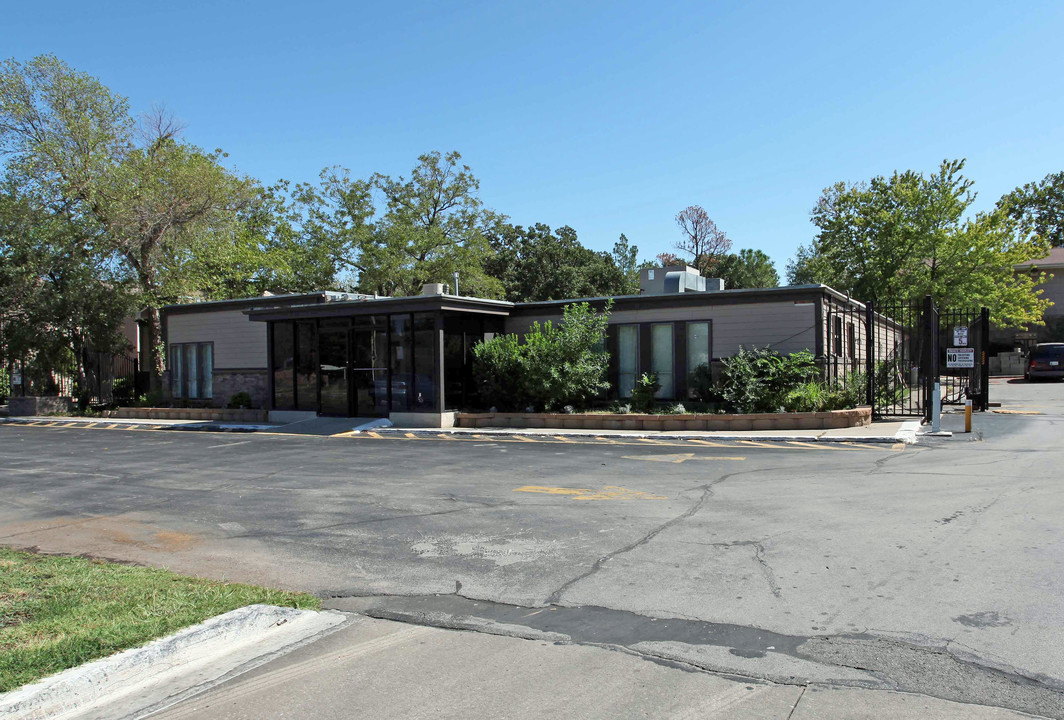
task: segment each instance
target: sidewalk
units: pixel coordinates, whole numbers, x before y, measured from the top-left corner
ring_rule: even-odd
[[[817,718],[894,718],[1000,720],[1030,716],[998,708],[966,704],[892,691],[816,685],[783,685],[712,674],[599,647],[558,643],[563,637],[528,639],[440,629],[355,616],[353,623],[329,635],[151,716],[155,720],[226,720],[311,717],[323,720],[358,717],[381,719],[434,718],[564,718],[606,719],[646,717],[806,720]]]
[[[45,416],[0,418],[0,423],[22,424],[45,427],[85,427],[114,429],[222,432],[247,432],[338,437],[361,433],[372,433],[380,436],[410,434],[429,437],[465,435],[470,436],[510,436],[594,438],[656,438],[666,440],[722,440],[887,443],[915,443],[920,423],[915,420],[897,420],[874,423],[870,426],[825,430],[753,431],[644,431],[531,428],[514,429],[502,428],[457,428],[437,429],[389,427],[379,419],[321,417],[289,423],[238,423],[218,421],[120,419],[106,418]]]

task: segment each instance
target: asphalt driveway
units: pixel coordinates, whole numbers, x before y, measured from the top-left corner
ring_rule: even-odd
[[[782,682],[887,687],[1061,717],[1064,670],[1064,498],[1059,491],[1064,384],[994,384],[994,397],[1006,412],[976,416],[976,434],[914,447],[761,443],[531,442],[514,439],[337,438],[0,426],[0,543],[168,566],[177,571],[316,591],[334,606],[416,622],[508,633],[550,632],[710,669]],[[556,608],[546,613],[518,612],[530,608]]]

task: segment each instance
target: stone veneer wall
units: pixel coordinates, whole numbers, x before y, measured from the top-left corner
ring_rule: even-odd
[[[9,398],[9,415],[13,417],[22,416],[44,416],[69,413],[73,411],[74,406],[72,398],[67,397],[13,396]]]
[[[213,376],[213,405],[220,407],[225,407],[233,395],[243,391],[249,394],[254,408],[266,408],[268,399],[268,379],[266,370],[248,369],[229,370],[215,368]]]
[[[613,414],[499,413],[457,413],[455,425],[466,428],[475,427],[538,428],[670,431],[722,431],[832,429],[871,425],[871,408],[866,406],[855,409],[806,413],[794,413],[675,415]]]

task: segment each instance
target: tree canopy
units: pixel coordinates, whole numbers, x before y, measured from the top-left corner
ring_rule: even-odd
[[[712,271],[713,276],[723,278],[725,289],[755,288],[770,288],[779,286],[779,276],[772,261],[767,254],[760,250],[748,249],[741,249],[738,253],[725,255],[717,261]]]
[[[998,207],[1007,213],[1018,222],[1023,232],[1037,236],[1054,247],[1064,247],[1064,171],[1048,174],[1042,181],[1029,183],[1017,188],[999,200]]]
[[[1048,304],[1035,285],[1042,279],[1014,273],[1015,264],[1046,255],[1048,242],[1022,232],[1016,220],[1002,207],[972,215],[968,212],[976,197],[972,181],[963,175],[964,160],[944,161],[937,172],[927,175],[913,171],[896,172],[889,177],[878,176],[865,183],[838,183],[824,190],[811,215],[819,233],[808,246],[801,247],[787,270],[790,283],[821,282],[863,300],[916,299],[930,294],[944,306],[988,306],[996,323],[1006,324],[1039,323]]]

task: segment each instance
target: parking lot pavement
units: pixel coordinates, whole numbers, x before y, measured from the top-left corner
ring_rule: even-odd
[[[793,718],[965,718],[971,720],[1002,720],[1029,716],[990,707],[959,703],[883,690],[834,689],[826,686],[802,687],[696,672],[597,647],[558,643],[551,637],[525,640],[486,634],[458,632],[365,618],[332,635],[150,717],[154,720],[253,720],[296,717],[333,718],[509,718],[532,719],[551,717],[598,719],[641,718],[787,720]]]
[[[0,542],[167,566],[179,571],[314,591],[339,608],[424,624],[523,634],[536,630],[565,634],[578,644],[602,644],[699,668],[797,686],[851,687],[860,684],[1059,717],[1062,713],[1064,622],[1064,502],[1059,491],[1064,384],[1005,384],[991,396],[1006,408],[1043,414],[978,414],[973,435],[913,446],[736,441],[704,444],[640,439],[616,443],[528,442],[483,436],[466,440],[300,437],[0,426]],[[547,611],[564,619],[565,627],[535,627]],[[678,635],[661,630],[663,623],[689,622]]]

